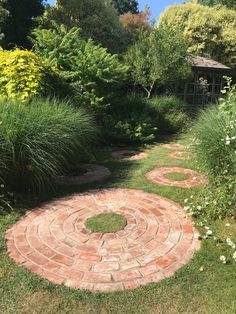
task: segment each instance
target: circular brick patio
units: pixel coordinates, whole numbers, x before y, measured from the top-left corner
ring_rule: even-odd
[[[65,186],[80,185],[87,184],[95,182],[105,180],[109,175],[110,177],[111,173],[109,169],[103,166],[94,164],[81,164],[80,163],[79,168],[85,170],[85,172],[83,175],[75,176],[70,175],[66,176],[58,176],[56,179],[56,184],[58,185]]]
[[[190,188],[200,184],[207,184],[207,181],[205,177],[197,172],[190,169],[183,168],[179,167],[158,167],[153,170],[147,173],[146,177],[153,182],[160,185],[173,186],[184,188]],[[178,173],[188,175],[188,179],[184,180],[173,180],[165,177],[165,174],[166,175],[172,173]]]
[[[181,151],[174,151],[170,153],[169,156],[169,157],[181,160],[192,160],[193,158],[193,157],[189,152]]]
[[[184,149],[185,149],[185,146],[181,144],[175,143],[171,143],[169,144],[163,144],[162,147],[170,149],[181,149],[179,150]]]
[[[149,157],[148,156],[148,154],[144,152],[141,152],[133,150],[118,150],[120,151],[116,151],[112,152],[112,157],[113,159],[122,160],[120,159],[127,160],[138,160]]]
[[[174,274],[174,272],[191,259],[194,253],[200,246],[197,233],[191,223],[191,218],[187,216],[182,207],[172,201],[159,196],[138,190],[120,189],[113,189],[109,190],[94,191],[84,194],[79,194],[51,202],[27,214],[6,233],[8,253],[17,262],[40,276],[58,284],[62,284],[74,288],[87,289],[93,291],[113,291],[133,288],[153,282],[157,282]],[[127,220],[127,226],[122,230],[112,234],[91,233],[85,226],[86,219],[103,212],[113,212],[124,216]]]

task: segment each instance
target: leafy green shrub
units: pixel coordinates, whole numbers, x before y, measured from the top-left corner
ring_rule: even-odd
[[[80,29],[76,28],[72,28],[68,32],[63,25],[53,30],[40,29],[36,29],[33,33],[35,39],[33,40],[35,52],[48,62],[51,66],[55,66],[59,71],[60,76],[69,84],[75,95],[79,100],[79,104],[92,105],[104,105],[104,98],[105,98],[120,86],[125,79],[128,68],[120,62],[118,56],[108,53],[106,49],[96,44],[91,40],[86,41],[80,37]]]
[[[141,143],[145,143],[153,141],[157,135],[157,127],[153,124],[151,114],[150,116],[148,107],[146,103],[146,99],[141,97],[125,96],[113,97],[115,98],[110,99],[110,104],[103,115],[101,114],[100,120],[102,125],[103,135],[106,141],[107,142],[123,144]]]
[[[160,134],[171,134],[176,133],[182,130],[186,125],[189,119],[185,105],[181,100],[174,96],[160,96],[152,99],[149,102],[150,107],[152,112],[151,117],[152,115],[153,122],[158,128]]]
[[[148,122],[147,123],[147,118],[143,116],[139,119],[143,121],[137,121],[134,117],[132,120],[124,121],[119,121],[115,124],[114,137],[117,141],[125,143],[145,143],[152,142],[156,137],[156,128],[152,126],[152,124]],[[146,122],[142,122],[145,121],[146,119]]]
[[[89,142],[94,139],[96,132],[93,119],[83,109],[74,109],[67,103],[59,102],[55,100],[34,99],[23,104],[19,101],[15,100],[11,100],[5,101],[1,98],[0,103],[0,155],[2,160],[1,177],[6,184],[10,188],[19,190],[20,188],[29,189],[33,189],[39,191],[51,185],[55,176],[59,173],[73,160],[78,160],[80,156],[84,153]]]
[[[20,50],[18,49],[11,51],[1,50],[0,51],[0,94],[5,97],[13,99],[17,98],[23,101],[33,96],[42,95],[47,95],[51,92],[53,92],[53,79],[55,84],[56,74],[49,67],[44,64],[40,58],[36,56],[33,52]]]

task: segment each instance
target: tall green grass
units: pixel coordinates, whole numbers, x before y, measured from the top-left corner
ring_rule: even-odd
[[[2,100],[0,102],[0,155],[1,160],[0,165],[1,177],[7,185],[14,189],[31,189],[39,191],[47,187],[52,185],[55,176],[63,170],[69,162],[79,160],[79,157],[84,154],[89,144],[95,139],[97,130],[94,124],[93,118],[81,109],[75,109],[66,102],[58,102],[57,100],[41,99],[35,99],[29,103],[23,104],[18,101]]]
[[[194,139],[192,146],[193,151],[196,153],[199,165],[209,174],[216,175],[228,174],[227,175],[236,173],[236,114],[230,116],[219,109],[218,106],[214,106],[202,111],[191,130],[191,134]],[[234,138],[230,141],[227,145],[227,137]]]

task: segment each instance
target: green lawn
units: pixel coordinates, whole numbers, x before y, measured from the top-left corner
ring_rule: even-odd
[[[178,271],[175,276],[158,283],[132,290],[108,294],[94,293],[70,289],[63,286],[57,286],[31,273],[27,270],[17,265],[7,256],[4,241],[4,231],[13,223],[19,219],[26,209],[37,204],[39,200],[22,197],[22,205],[11,213],[0,216],[0,313],[64,313],[123,313],[171,313],[219,313],[236,314],[236,264],[223,265],[219,260],[219,256],[222,255],[222,249],[216,246],[213,239],[203,240],[201,249],[189,263]],[[139,189],[165,196],[183,205],[185,199],[202,187],[196,187],[188,190],[176,187],[160,186],[148,181],[144,174],[158,166],[176,166],[194,169],[194,164],[189,161],[168,158],[169,150],[156,145],[147,147],[150,154],[148,158],[137,161],[115,161],[110,158],[110,148],[96,153],[98,163],[105,165],[112,171],[112,176],[104,182],[83,187],[68,188],[55,192],[53,196],[83,191],[93,188],[100,188],[115,187]],[[229,236],[232,240],[236,240],[236,223],[232,220],[229,227],[225,227],[226,221],[208,221],[208,223],[217,235],[223,238]],[[50,199],[51,195],[45,195],[43,200]]]
[[[168,173],[164,175],[165,178],[176,181],[181,181],[186,180],[190,177],[189,176],[183,173],[179,173],[173,172],[172,173]]]
[[[126,218],[125,218],[120,215],[112,213],[104,213],[97,215],[88,219],[85,224],[87,228],[93,232],[110,233],[114,233],[120,230],[124,229],[127,224],[127,222]]]

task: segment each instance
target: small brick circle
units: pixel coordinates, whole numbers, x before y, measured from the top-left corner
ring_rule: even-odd
[[[158,167],[153,170],[147,173],[146,176],[149,180],[157,184],[161,185],[170,186],[174,186],[184,188],[190,188],[200,184],[207,184],[207,181],[205,177],[197,172],[190,169],[183,168],[179,167]],[[165,175],[171,173],[178,173],[185,174],[189,176],[189,178],[185,180],[173,180],[165,177]]]
[[[157,282],[174,274],[179,268],[190,260],[196,250],[200,248],[200,243],[197,232],[192,225],[191,219],[179,205],[168,199],[139,190],[121,189],[113,189],[109,190],[93,191],[83,194],[78,194],[51,202],[25,215],[22,219],[6,232],[7,246],[10,257],[23,266],[42,277],[58,284],[63,284],[69,287],[97,291],[109,292],[119,290],[130,289],[153,282]],[[122,230],[115,233],[93,233],[85,228],[85,223],[88,218],[103,212],[113,212],[124,216],[127,220],[127,226]]]
[[[171,143],[167,144],[163,144],[162,147],[169,149],[181,149],[179,150],[185,149],[185,146],[181,144],[175,143]]]
[[[88,184],[94,182],[101,181],[105,179],[111,175],[111,173],[109,169],[105,167],[100,165],[90,164],[82,164],[78,167],[87,171],[85,174],[78,176],[58,176],[55,180],[57,185],[66,186],[79,185]]]
[[[193,158],[193,157],[189,152],[181,151],[174,151],[170,153],[169,156],[169,157],[181,160],[192,160]]]
[[[113,159],[122,160],[120,159],[127,160],[138,160],[149,157],[148,156],[148,154],[144,152],[141,152],[133,150],[118,150],[120,151],[116,151],[112,152],[112,157]]]

